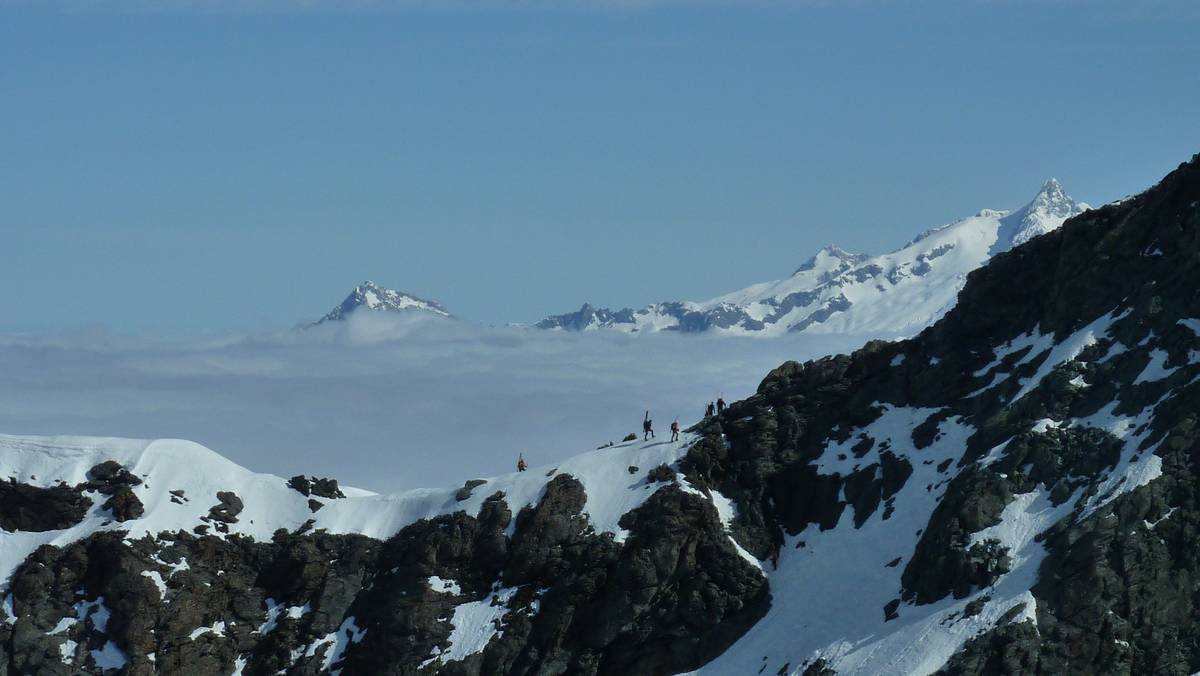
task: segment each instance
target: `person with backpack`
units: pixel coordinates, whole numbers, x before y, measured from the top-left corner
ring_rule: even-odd
[[[718,415],[722,415],[726,407],[726,403],[720,396],[716,402],[716,410]]]
[[[523,454],[519,454],[519,457],[517,465],[518,472],[525,472],[528,467],[526,462],[523,457]]]
[[[709,418],[715,415],[715,405],[711,402],[706,406],[705,418]]]
[[[652,428],[652,421],[649,416],[649,411],[647,411],[643,422],[644,441],[654,437],[654,432]]]
[[[670,424],[670,430],[672,434],[671,441],[674,442],[678,441],[680,428],[677,418]]]

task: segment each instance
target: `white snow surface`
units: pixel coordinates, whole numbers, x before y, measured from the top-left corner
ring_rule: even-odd
[[[457,596],[461,594],[461,587],[457,581],[441,578],[437,576],[432,576],[428,578],[428,583],[431,589],[437,592],[449,594]]]
[[[513,513],[528,505],[537,504],[553,474],[567,473],[581,481],[588,496],[583,510],[596,532],[612,532],[619,541],[627,534],[617,524],[623,514],[641,505],[661,484],[647,484],[643,472],[631,476],[626,469],[632,464],[643,468],[676,464],[696,438],[685,434],[675,443],[657,440],[630,442],[578,455],[554,466],[531,467],[529,471],[494,477],[475,489],[468,500],[456,501],[456,488],[416,489],[386,496],[343,486],[347,498],[327,500],[324,508],[314,514],[308,508],[307,497],[288,487],[282,477],[251,472],[197,443],[179,440],[137,440],[109,438],[0,436],[0,477],[45,487],[62,481],[72,485],[85,481],[87,470],[109,458],[122,464],[144,481],[132,489],[145,506],[145,516],[121,523],[112,521],[100,507],[103,495],[89,494],[94,504],[80,524],[64,530],[41,532],[0,532],[0,593],[4,592],[13,570],[42,543],[62,546],[100,531],[123,531],[132,539],[165,531],[191,530],[215,503],[217,491],[233,491],[245,504],[237,523],[229,524],[229,531],[267,542],[279,527],[294,531],[311,518],[316,528],[335,533],[357,533],[384,540],[416,520],[461,511],[475,515],[487,496],[502,490]],[[271,601],[260,633],[268,633],[280,616],[298,617],[308,611],[307,607],[280,608]],[[172,503],[170,491],[184,489],[188,502]]]
[[[482,651],[493,637],[502,633],[499,623],[504,614],[508,612],[507,603],[518,588],[499,589],[480,600],[461,604],[455,607],[453,616],[450,620],[453,626],[448,642],[448,646],[443,650],[436,650],[421,666],[423,668],[435,662],[443,664],[449,661],[456,661]]]
[[[1049,179],[1030,203],[1014,211],[983,210],[973,216],[927,231],[899,249],[877,256],[849,253],[833,245],[824,248],[786,279],[757,284],[707,300],[655,303],[633,312],[631,317],[601,320],[593,313],[581,330],[611,329],[640,334],[678,327],[679,306],[686,312],[705,314],[718,320],[707,331],[730,334],[772,337],[792,332],[823,333],[855,333],[884,331],[914,333],[937,320],[954,305],[968,273],[986,263],[991,257],[1055,229],[1068,218],[1091,208],[1070,198],[1055,179]],[[595,309],[586,304],[580,314],[592,313]],[[721,318],[743,316],[735,322]]]
[[[912,446],[911,429],[937,410],[883,406],[882,417],[864,428],[853,430],[846,443],[830,442],[817,464],[820,474],[846,473],[878,461],[879,447],[886,442],[892,452],[909,458],[915,471],[895,498],[895,511],[888,520],[882,520],[883,504],[858,530],[853,526],[854,509],[847,507],[836,528],[821,532],[814,525],[785,540],[777,570],[769,571],[773,600],[769,614],[720,657],[693,674],[744,673],[748,665],[767,665],[762,673],[773,673],[790,663],[784,673],[796,676],[812,661],[821,657],[840,675],[919,675],[935,673],[968,639],[991,628],[1010,609],[1022,607],[1011,622],[1036,621],[1036,602],[1031,592],[1046,550],[1034,537],[1071,514],[1083,490],[1056,507],[1050,504],[1047,488],[1019,495],[1005,507],[998,524],[971,535],[971,543],[994,539],[1009,549],[1013,567],[992,586],[957,600],[950,597],[936,603],[919,606],[900,604],[898,618],[885,623],[882,607],[900,594],[900,576],[932,512],[956,471],[952,464],[944,475],[935,469],[942,461],[958,459],[973,428],[954,417],[942,423],[933,445],[918,451]],[[1085,420],[1062,421],[1038,420],[1032,427],[1036,432],[1063,426],[1103,426],[1126,440],[1122,459],[1097,497],[1086,507],[1091,513],[1116,497],[1157,477],[1161,464],[1155,455],[1134,450],[1143,437],[1130,436],[1131,425],[1151,413],[1151,406],[1138,419],[1126,419],[1103,412]],[[877,442],[863,458],[855,459],[850,451],[863,431]],[[969,618],[962,616],[967,603],[988,596],[981,612]],[[989,454],[998,458],[1007,442]]]
[[[358,286],[345,298],[341,304],[315,323],[344,320],[353,313],[362,310],[392,312],[407,312],[418,311],[445,318],[453,316],[438,302],[421,299],[406,293],[387,288],[368,280]]]

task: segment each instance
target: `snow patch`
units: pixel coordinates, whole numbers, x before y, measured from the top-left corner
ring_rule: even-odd
[[[1167,352],[1156,348],[1150,352],[1150,360],[1134,381],[1133,385],[1161,380],[1175,372],[1178,368],[1167,368],[1166,366],[1169,356]]]
[[[444,579],[437,576],[430,576],[427,582],[431,589],[439,593],[444,593],[454,595],[461,595],[461,588],[458,582],[450,579]]]
[[[517,590],[517,587],[494,591],[482,600],[461,604],[455,607],[451,621],[453,628],[448,639],[448,645],[443,651],[436,648],[429,658],[420,665],[422,669],[433,663],[445,664],[450,661],[456,661],[482,651],[494,636],[501,635],[500,620],[508,610],[507,603]]]

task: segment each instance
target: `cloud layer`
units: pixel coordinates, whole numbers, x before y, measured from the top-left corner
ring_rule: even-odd
[[[510,472],[520,451],[535,465],[554,462],[638,430],[643,412],[648,408],[663,431],[676,416],[685,425],[697,420],[707,402],[722,393],[730,400],[751,394],[765,373],[787,359],[805,359],[858,347],[865,337],[831,336],[761,340],[668,335],[560,334],[513,328],[484,328],[462,322],[362,315],[349,322],[298,333],[191,340],[142,340],[93,335],[0,339],[0,433],[185,438],[200,442],[252,469],[286,476],[300,472],[338,477],[346,483],[382,492],[420,486],[457,484],[468,478]]]

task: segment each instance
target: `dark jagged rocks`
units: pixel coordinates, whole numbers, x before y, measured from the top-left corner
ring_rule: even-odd
[[[465,481],[464,486],[457,491],[455,495],[455,499],[460,502],[470,498],[475,488],[482,485],[486,484],[487,480],[477,479]]]
[[[86,481],[75,486],[61,485],[42,487],[18,482],[14,479],[0,483],[0,528],[7,531],[23,531],[40,532],[65,529],[78,524],[92,507],[93,500],[84,493],[96,493],[107,497],[102,504],[118,522],[141,517],[145,509],[130,487],[141,485],[142,481],[117,462],[107,461],[88,469]]]
[[[735,552],[712,506],[701,497],[668,485],[621,521],[629,539],[618,543],[611,534],[596,534],[581,511],[587,499],[580,481],[562,473],[551,480],[538,504],[513,516],[500,491],[488,497],[475,517],[459,512],[411,524],[383,543],[361,536],[279,531],[270,542],[256,542],[241,536],[195,535],[182,531],[130,541],[119,532],[102,532],[63,548],[44,545],[14,574],[11,589],[15,623],[0,632],[1,673],[67,674],[100,671],[95,651],[118,651],[127,658],[123,674],[229,674],[240,666],[244,674],[318,674],[335,665],[346,673],[397,674],[668,674],[697,667],[732,643],[764,613],[769,603],[766,579]],[[448,647],[455,607],[470,600],[495,605],[503,629],[482,651],[460,659],[437,659]],[[437,577],[455,580],[453,588],[431,586]],[[223,491],[220,506],[230,507],[236,496]]]
[[[288,486],[305,496],[313,496],[331,499],[344,498],[345,496],[340,489],[337,479],[328,478],[308,477],[302,475],[296,475],[289,479]]]
[[[118,487],[103,505],[111,514],[116,521],[122,522],[141,517],[144,513],[144,505],[132,490],[127,486]]]
[[[79,488],[63,486],[44,488],[21,483],[0,481],[0,528],[6,531],[29,531],[40,532],[67,528],[76,524],[85,516],[92,503]]]
[[[847,474],[818,473],[815,464],[829,442],[854,442],[841,461],[870,453],[875,440],[850,434],[878,418],[880,405],[930,408],[939,411],[911,429],[913,446],[919,451],[937,441],[946,421],[959,418],[974,427],[957,462],[937,465],[947,477],[942,498],[905,565],[899,592],[908,603],[923,604],[972,594],[1004,575],[1012,561],[999,541],[969,542],[971,535],[996,524],[1016,494],[1047,489],[1052,505],[1100,503],[1121,489],[1103,481],[1121,460],[1125,442],[1102,429],[1038,426],[1038,422],[1089,418],[1105,411],[1130,416],[1152,409],[1147,426],[1129,432],[1142,440],[1129,462],[1153,452],[1163,461],[1162,478],[1120,496],[1106,508],[1085,514],[1079,507],[1042,537],[1048,553],[1035,588],[1037,630],[1000,621],[994,631],[972,642],[947,668],[952,673],[1193,673],[1200,670],[1200,605],[1193,592],[1200,575],[1191,526],[1200,520],[1193,491],[1200,454],[1200,338],[1182,320],[1200,317],[1200,156],[1143,195],[1078,216],[1061,229],[1002,255],[971,275],[957,306],[940,322],[909,342],[871,343],[852,355],[784,365],[769,374],[754,397],[734,404],[727,419],[706,421],[700,428],[708,438],[690,451],[684,469],[694,483],[712,486],[739,502],[734,534],[756,556],[765,557],[786,533],[847,526],[842,513],[849,507],[859,528],[885,498],[886,467],[865,466]],[[1023,335],[1054,336],[1057,343],[1104,315],[1112,316],[1111,329],[1049,372],[1039,376],[1052,351],[1030,346],[992,361],[994,348]],[[1163,365],[1156,377],[1140,377],[1157,358]],[[909,476],[893,469],[891,487],[902,486]]]

